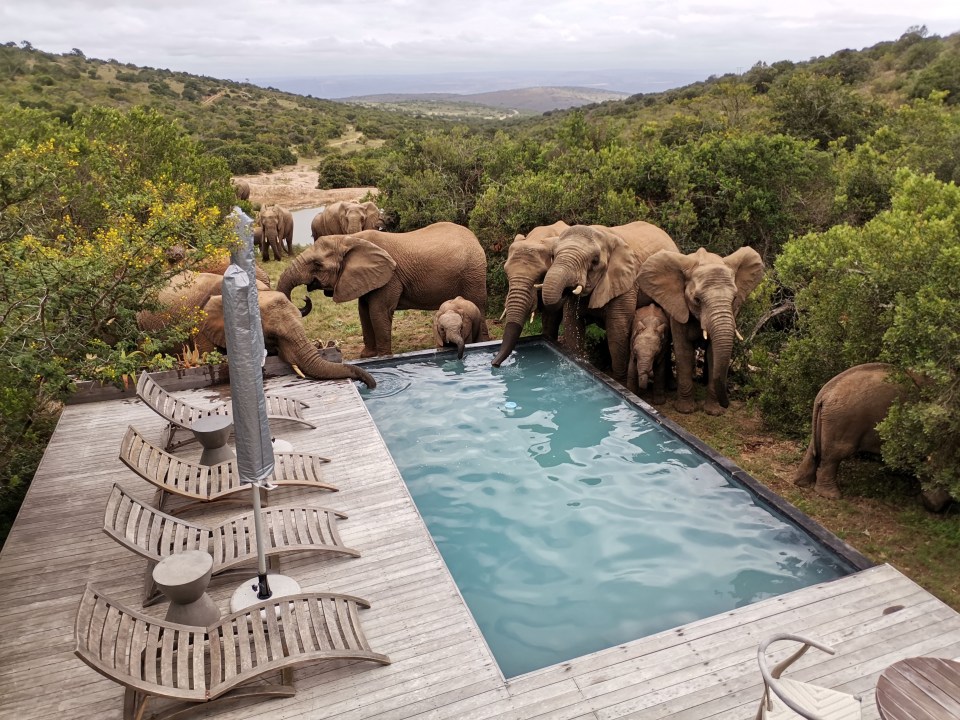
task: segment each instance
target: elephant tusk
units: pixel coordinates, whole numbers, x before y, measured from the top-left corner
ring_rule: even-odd
[[[300,369],[296,364],[292,364],[291,366],[295,373],[302,378],[306,379],[306,377]]]
[[[534,289],[540,289],[543,287],[543,283],[535,283],[533,286]]]
[[[738,329],[735,329],[735,333],[738,340],[743,341],[744,341],[744,338]]]
[[[506,308],[505,307],[503,311],[500,316],[498,320],[502,322],[505,317],[506,313]]]
[[[534,320],[535,316],[535,310],[533,311],[531,311],[529,321],[531,324]]]
[[[583,290],[583,286],[579,284],[573,289],[572,293],[573,295],[577,295],[581,294]]]
[[[708,341],[708,333],[706,329],[703,329],[703,339],[706,341]]]

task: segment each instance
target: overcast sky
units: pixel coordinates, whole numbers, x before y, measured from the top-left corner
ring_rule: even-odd
[[[944,36],[960,30],[960,0],[646,0],[275,0],[271,2],[234,0],[9,0],[0,4],[0,42],[28,41],[40,50],[59,53],[78,48],[91,57],[235,80],[267,77],[523,70],[627,69],[694,72],[701,80],[712,74],[744,71],[758,61],[805,60],[846,48],[859,49],[897,38],[912,25],[926,25],[930,33]]]

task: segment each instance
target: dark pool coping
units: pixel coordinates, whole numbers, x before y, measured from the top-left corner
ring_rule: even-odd
[[[520,339],[518,345],[542,344],[546,346],[577,365],[649,416],[655,422],[693,447],[710,461],[730,475],[761,503],[802,530],[823,546],[827,547],[855,572],[875,566],[874,562],[808,516],[791,503],[770,489],[732,461],[662,414],[654,407],[630,391],[626,387],[556,343],[542,336],[529,336]],[[455,349],[431,349],[350,362],[366,368],[393,365],[396,361],[441,356],[455,356]],[[500,346],[500,340],[470,344],[465,352],[487,351]]]

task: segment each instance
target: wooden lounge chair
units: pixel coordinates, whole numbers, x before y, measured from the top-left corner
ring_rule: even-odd
[[[372,651],[360,625],[358,609],[370,607],[366,601],[346,594],[307,593],[274,598],[229,615],[209,627],[180,625],[142,614],[115,602],[88,584],[80,601],[75,623],[76,655],[93,669],[125,687],[124,719],[143,720],[150,698],[167,698],[178,702],[150,717],[157,720],[170,717],[198,704],[224,697],[264,696],[294,696],[293,667],[329,659],[367,660],[384,665],[391,663],[386,655]],[[263,678],[278,672],[280,683],[263,684]]]
[[[137,396],[148,406],[168,422],[161,445],[168,451],[192,441],[193,437],[174,443],[174,436],[178,429],[189,429],[196,419],[213,415],[231,415],[230,405],[226,403],[205,407],[196,406],[174,396],[162,388],[147,371],[143,371],[140,376],[137,385]],[[312,428],[317,426],[302,416],[302,410],[310,406],[300,400],[279,395],[265,394],[268,420],[288,420],[300,423]]]
[[[131,424],[122,440],[119,458],[135,473],[158,488],[157,506],[162,510],[168,494],[192,501],[190,505],[227,499],[248,503],[251,493],[249,486],[240,482],[234,459],[214,465],[204,465],[179,458],[150,443]],[[275,470],[269,481],[276,486],[304,486],[337,492],[337,487],[322,481],[321,467],[330,459],[314,454],[295,452],[274,452]]]
[[[758,649],[758,662],[764,682],[764,694],[755,720],[859,720],[861,716],[861,701],[859,697],[828,688],[781,677],[783,671],[806,652],[812,646],[832,655],[836,652],[831,648],[816,641],[792,634],[776,634],[762,642]],[[771,643],[788,639],[802,644],[802,648],[776,665],[772,670],[767,667],[766,650]]]
[[[152,577],[153,567],[165,557],[186,550],[205,550],[213,555],[213,577],[228,571],[256,568],[257,554],[253,512],[235,516],[214,527],[189,522],[161,512],[135,499],[114,484],[105,509],[103,531],[129,549],[148,560],[143,601],[144,607],[156,601],[160,595]],[[307,551],[324,551],[357,557],[361,552],[343,545],[337,527],[337,518],[346,518],[345,514],[330,509],[311,507],[280,506],[263,509],[261,513],[265,555],[269,558],[285,553]]]

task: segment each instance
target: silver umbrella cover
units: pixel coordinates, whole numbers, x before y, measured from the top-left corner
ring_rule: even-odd
[[[222,288],[223,307],[238,471],[241,482],[254,484],[269,489],[276,487],[269,482],[274,470],[275,463],[263,386],[262,369],[266,354],[254,270],[252,219],[235,206],[232,214],[240,241],[239,247],[231,254],[231,264],[225,272]]]

